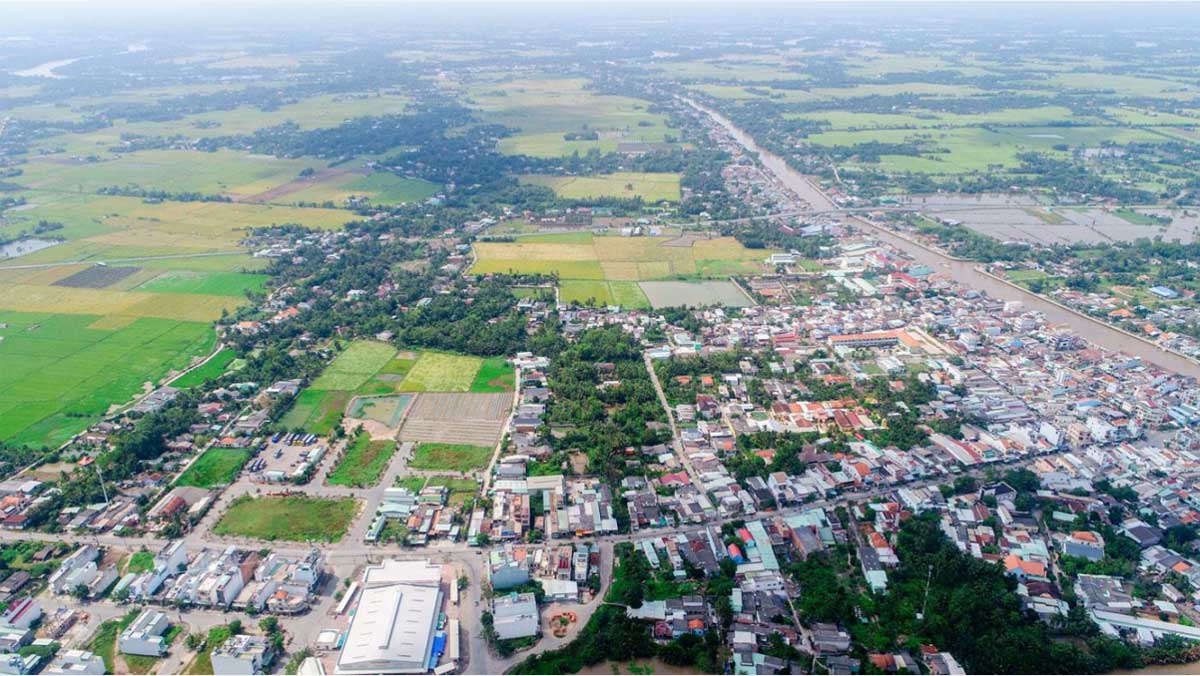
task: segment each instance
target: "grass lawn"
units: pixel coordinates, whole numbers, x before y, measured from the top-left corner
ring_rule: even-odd
[[[448,504],[456,506],[460,506],[468,499],[477,495],[479,491],[479,482],[472,479],[463,479],[450,476],[435,476],[428,479],[427,486],[445,486],[449,489]]]
[[[364,433],[355,437],[348,445],[338,465],[328,476],[327,483],[331,485],[352,486],[361,488],[375,485],[386,468],[397,447],[395,440],[371,440],[370,435]]]
[[[396,487],[401,487],[406,488],[414,494],[418,493],[425,486],[426,481],[425,477],[419,476],[409,476],[405,477],[397,477],[395,484]]]
[[[219,448],[214,447],[207,450],[188,467],[177,479],[176,485],[206,488],[231,484],[252,454],[249,449]]]
[[[138,573],[147,572],[153,569],[154,565],[154,553],[147,551],[140,551],[131,555],[128,560],[124,572],[129,573]]]
[[[116,650],[116,638],[128,623],[124,619],[104,621],[100,626],[97,632],[88,644],[88,649],[103,659],[106,673],[116,673],[114,658]]]
[[[104,659],[106,673],[116,673],[116,668],[117,638],[124,629],[129,626],[141,611],[135,608],[119,619],[109,620],[101,624],[97,632],[87,645],[87,649]],[[148,656],[121,654],[130,674],[149,674],[160,658]],[[168,631],[166,637],[168,644],[182,631],[180,627],[171,627]],[[139,554],[149,554],[152,562],[153,555],[148,552],[139,552]],[[137,572],[130,569],[128,572]],[[130,566],[132,569],[132,558]]]
[[[403,392],[464,392],[470,389],[482,362],[478,357],[432,352],[423,352],[400,384],[399,390]]]
[[[127,666],[127,673],[135,675],[149,674],[153,672],[155,666],[157,665],[161,658],[149,656],[126,654],[122,654],[122,658]]]
[[[481,364],[470,387],[470,392],[508,392],[513,391],[515,384],[515,370],[503,357],[487,358]]]
[[[236,351],[225,347],[203,365],[183,375],[172,382],[172,386],[179,388],[185,388],[203,384],[209,380],[217,378],[224,374],[227,369],[236,357]]]
[[[204,650],[199,653],[185,670],[183,674],[196,675],[214,674],[211,659],[211,653],[214,648],[224,643],[231,636],[228,627],[223,625],[210,629],[207,638]]]
[[[433,470],[443,470],[465,472],[484,468],[490,459],[494,449],[477,446],[461,444],[421,443],[415,448],[413,457],[408,466],[414,469]]]
[[[1006,273],[1008,279],[1018,282],[1028,281],[1036,279],[1044,279],[1049,276],[1046,272],[1039,270],[1011,270]]]
[[[243,496],[234,501],[214,527],[214,532],[219,535],[250,537],[269,541],[282,540],[296,542],[318,541],[337,542],[345,533],[358,510],[358,501],[349,498],[333,499],[298,496],[274,496],[254,498]]]

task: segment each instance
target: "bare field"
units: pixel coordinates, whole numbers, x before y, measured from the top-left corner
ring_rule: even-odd
[[[739,290],[736,285],[728,281],[682,282],[668,281],[641,282],[640,287],[654,308],[685,306],[693,307],[710,306],[748,307],[755,303]]]
[[[511,393],[420,393],[411,407],[400,430],[399,437],[401,441],[427,442],[492,446],[499,440],[513,401]]]

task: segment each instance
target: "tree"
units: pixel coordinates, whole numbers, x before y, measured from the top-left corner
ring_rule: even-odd
[[[270,634],[279,631],[279,622],[277,618],[273,616],[266,616],[259,621],[259,626],[265,633]]]

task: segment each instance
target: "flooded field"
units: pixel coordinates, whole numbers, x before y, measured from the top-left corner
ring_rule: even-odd
[[[1001,205],[942,204],[923,208],[924,213],[949,221],[957,221],[975,231],[1003,241],[1022,241],[1044,245],[1085,243],[1090,244],[1121,241],[1129,242],[1141,238],[1161,237],[1167,241],[1191,242],[1200,223],[1200,217],[1191,212],[1172,212],[1161,209],[1119,213],[1097,208],[1052,207],[1029,204]],[[1169,225],[1150,222],[1150,213],[1171,218]]]
[[[60,240],[37,238],[24,238],[12,241],[0,245],[0,259],[22,256],[28,254],[59,244]]]
[[[640,283],[640,287],[654,308],[687,306],[692,307],[717,306],[738,307],[749,307],[754,302],[742,292],[734,283],[727,281],[686,282],[682,281],[648,281]]]

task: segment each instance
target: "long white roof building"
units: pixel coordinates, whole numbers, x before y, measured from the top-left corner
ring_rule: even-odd
[[[427,672],[434,641],[437,618],[442,604],[441,567],[422,561],[406,561],[386,560],[381,565],[369,567],[364,574],[361,598],[338,660],[336,674],[414,674]]]

